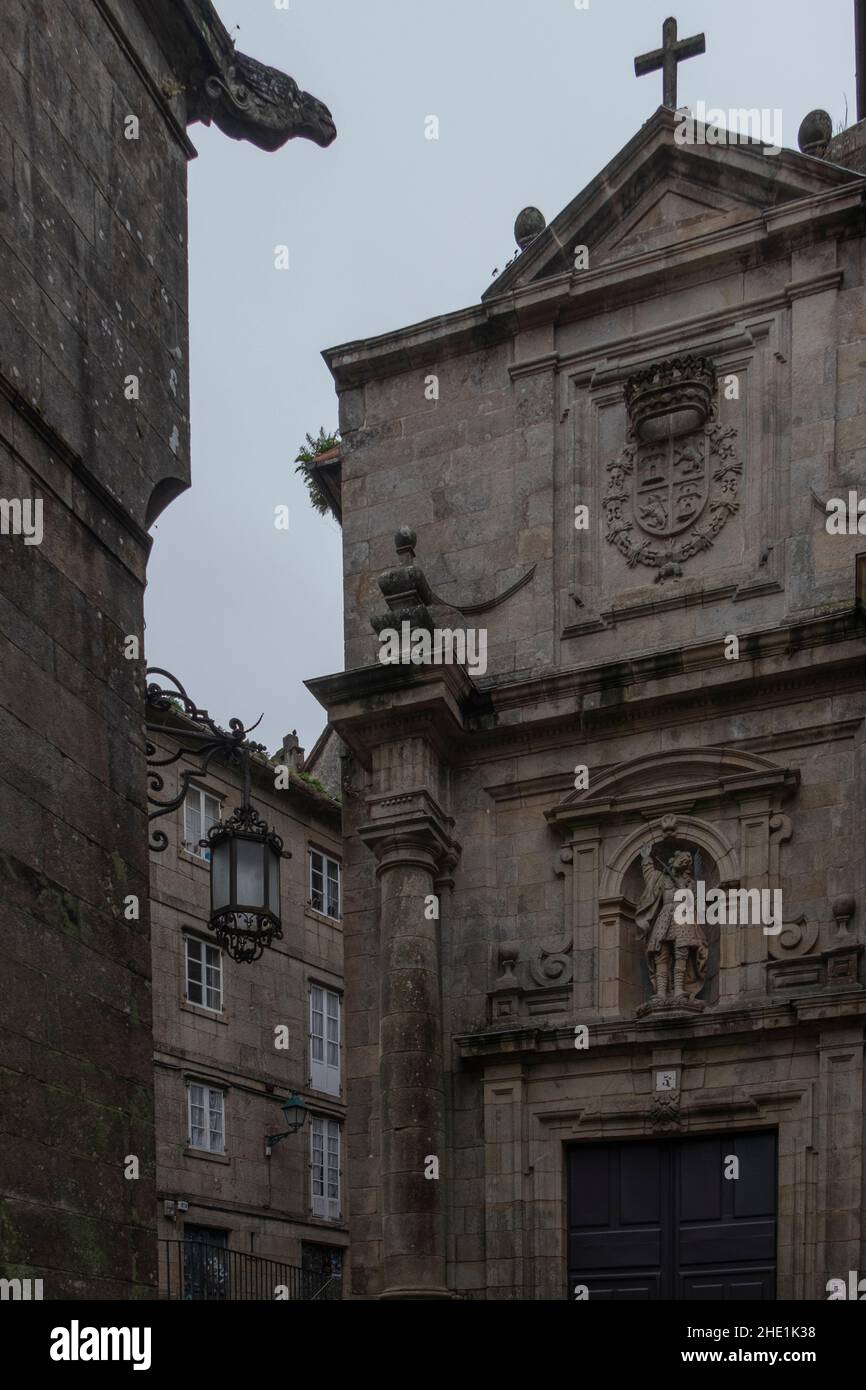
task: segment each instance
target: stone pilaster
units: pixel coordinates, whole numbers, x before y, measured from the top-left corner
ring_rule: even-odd
[[[356,948],[362,945],[365,958],[364,991],[378,1022],[354,1050],[364,1054],[365,1077],[370,1080],[370,1103],[348,1108],[363,1144],[364,1209],[370,1218],[352,1222],[352,1252],[357,1251],[358,1292],[390,1299],[434,1299],[451,1297],[446,1284],[446,1183],[449,1179],[446,1144],[440,917],[460,851],[454,837],[453,820],[445,810],[454,758],[464,736],[463,711],[479,705],[478,691],[460,665],[378,664],[308,682],[366,777],[366,819],[351,831],[378,860],[375,917],[368,886],[372,873],[356,861],[346,881],[346,899],[365,902],[365,930],[347,941],[347,992]],[[401,607],[412,583],[423,607],[422,583],[418,576],[398,576],[382,590]],[[409,558],[411,532],[397,536],[402,558]],[[378,1050],[378,1076],[370,1076]]]
[[[392,797],[377,797],[370,804],[372,820],[358,832],[377,858],[380,893],[381,970],[380,979],[380,1068],[384,1299],[447,1299],[444,1184],[446,1140],[440,969],[439,875],[454,861],[457,852],[450,833],[452,822],[425,791]]]

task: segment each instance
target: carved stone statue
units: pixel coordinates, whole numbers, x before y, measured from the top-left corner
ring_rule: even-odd
[[[642,847],[641,864],[645,887],[636,911],[636,921],[641,938],[645,943],[653,997],[647,1008],[684,1006],[696,1009],[704,1006],[696,998],[705,984],[708,956],[707,940],[694,912],[677,911],[675,895],[679,889],[690,889],[694,907],[696,887],[695,863],[688,851],[676,851],[666,865],[654,860],[652,846],[647,844]],[[691,920],[677,921],[684,917]]]

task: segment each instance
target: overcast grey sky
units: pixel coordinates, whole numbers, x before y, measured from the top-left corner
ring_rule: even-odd
[[[814,107],[825,107],[837,125],[855,120],[853,0],[592,0],[584,11],[571,0],[291,0],[288,12],[268,0],[216,0],[222,18],[242,51],[284,70],[331,107],[339,138],[327,152],[299,140],[270,155],[198,125],[190,133],[200,155],[190,168],[192,488],[166,511],[155,527],[146,607],[148,662],[173,669],[195,699],[219,719],[265,717],[257,735],[272,751],[293,727],[309,751],[324,724],[324,714],[302,685],[303,679],[343,668],[340,528],[312,513],[292,462],[305,433],[337,425],[337,398],[320,350],[474,304],[514,251],[512,228],[518,210],[533,203],[551,220],[605,165],[661,103],[661,74],[635,79],[633,57],[660,45],[663,19],[674,9],[682,38],[705,30],[708,52],[680,66],[680,105],[782,110],[785,145],[796,147],[798,123]],[[290,507],[289,532],[274,529],[274,507]],[[289,246],[290,270],[274,269],[274,246]],[[439,116],[440,140],[425,139],[425,117]]]

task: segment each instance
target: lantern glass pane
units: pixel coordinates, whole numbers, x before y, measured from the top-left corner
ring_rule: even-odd
[[[268,905],[272,914],[276,917],[280,918],[280,857],[274,850],[269,847],[266,852],[269,860],[269,900]]]
[[[265,905],[264,862],[264,847],[262,842],[239,838],[235,841],[237,856],[237,879],[236,902],[237,907],[259,910]]]
[[[220,911],[229,904],[229,875],[230,841],[224,840],[213,846],[211,862],[211,885],[212,905],[213,911]]]

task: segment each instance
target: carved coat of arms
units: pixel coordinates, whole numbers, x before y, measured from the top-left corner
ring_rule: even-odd
[[[642,564],[657,570],[656,582],[681,577],[683,562],[711,546],[731,515],[739,510],[738,491],[743,468],[738,452],[738,430],[721,425],[707,398],[704,424],[690,432],[642,440],[640,430],[630,430],[630,441],[619,455],[607,464],[608,486],[603,498],[607,540],[622,553],[631,568]],[[671,376],[686,376],[703,359],[677,359],[654,370],[657,378],[661,374],[671,409],[680,407],[685,388],[678,394],[671,386]],[[633,387],[629,406],[639,393]]]

